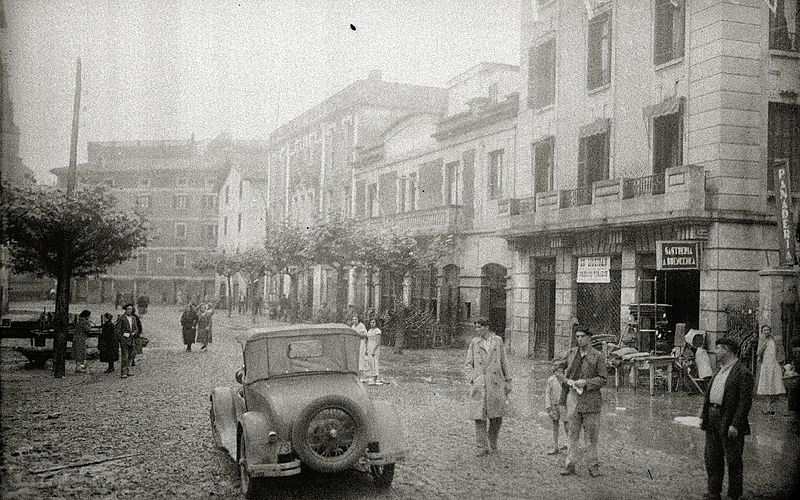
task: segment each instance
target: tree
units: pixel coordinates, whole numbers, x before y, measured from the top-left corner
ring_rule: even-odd
[[[295,296],[297,289],[296,277],[298,273],[307,267],[306,252],[308,237],[307,229],[290,225],[288,222],[285,221],[268,226],[264,246],[266,252],[267,270],[279,276],[279,288],[282,295],[284,274],[291,278],[290,295]]]
[[[308,238],[305,252],[308,259],[312,263],[332,267],[336,275],[336,293],[334,303],[335,316],[338,320],[342,310],[343,295],[347,292],[346,287],[341,286],[346,270],[354,265],[359,254],[359,245],[361,238],[356,237],[356,223],[355,219],[344,217],[339,211],[334,211],[328,214],[316,217],[308,232]]]
[[[228,310],[228,316],[230,317],[232,313],[233,303],[231,284],[232,276],[236,274],[239,270],[239,262],[238,257],[234,254],[227,254],[223,251],[211,251],[202,255],[193,263],[193,267],[197,270],[202,271],[212,271],[221,276],[226,277],[226,302]]]
[[[30,272],[40,276],[48,275],[57,279],[54,326],[54,355],[53,372],[56,379],[65,375],[66,338],[69,320],[70,282],[72,278],[103,273],[111,266],[128,260],[136,249],[147,244],[147,228],[141,214],[128,213],[119,209],[114,198],[102,188],[76,190],[70,193],[50,187],[22,186],[5,188],[0,203],[0,210],[5,226],[4,238],[10,245],[13,266],[16,272]]]
[[[250,298],[252,317],[252,322],[256,323],[256,318],[258,295],[255,286],[260,278],[266,275],[270,256],[265,248],[253,247],[246,250],[238,255],[240,268],[239,270],[246,280],[247,286],[247,293]]]

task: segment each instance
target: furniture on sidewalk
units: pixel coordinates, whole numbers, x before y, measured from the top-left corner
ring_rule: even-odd
[[[672,375],[673,365],[676,359],[673,355],[663,355],[661,356],[651,356],[634,358],[632,359],[634,374],[634,390],[637,390],[639,370],[647,370],[649,373],[649,382],[650,394],[654,395],[654,391],[656,375],[656,369],[660,367],[666,368],[667,376],[667,389],[668,393],[672,393]]]

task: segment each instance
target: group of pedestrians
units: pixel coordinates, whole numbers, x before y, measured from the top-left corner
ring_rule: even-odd
[[[191,301],[186,307],[181,316],[180,321],[182,329],[182,338],[187,352],[192,352],[192,343],[199,343],[202,345],[201,350],[206,350],[212,341],[212,329],[213,325],[212,318],[214,311],[213,304],[209,302],[198,305]]]
[[[133,375],[129,368],[136,365],[136,355],[141,354],[143,345],[146,340],[142,335],[143,331],[141,320],[132,303],[123,305],[123,313],[118,316],[115,322],[113,314],[106,312],[101,317],[101,329],[98,340],[99,361],[109,364],[104,373],[115,373],[115,361],[121,361],[120,374],[123,379]],[[91,311],[85,309],[78,315],[72,344],[77,373],[87,373],[87,353],[86,342],[92,325],[91,318]]]
[[[552,421],[553,447],[547,454],[558,454],[565,449],[559,446],[559,434],[562,423],[568,438],[567,454],[561,476],[575,476],[580,453],[579,436],[584,433],[585,454],[583,461],[591,477],[602,476],[598,454],[602,401],[601,388],[605,385],[607,377],[605,356],[591,346],[591,331],[577,324],[573,330],[577,345],[553,361],[552,374],[547,381],[545,392],[545,407]],[[744,439],[751,431],[748,416],[752,405],[754,376],[739,359],[740,345],[734,338],[716,339],[718,369],[711,379],[704,397],[699,426],[705,433],[705,466],[707,474],[707,491],[703,498],[721,499],[725,468],[728,468],[728,497],[736,499],[743,495],[743,461]],[[477,448],[476,456],[483,457],[498,450],[498,439],[503,417],[507,415],[512,384],[502,339],[488,328],[489,320],[480,317],[476,326],[478,334],[469,344],[465,366],[469,385],[468,414],[475,424]],[[763,326],[757,354],[760,365],[757,393],[769,397],[769,410],[764,413],[774,415],[774,400],[785,391],[781,381],[782,369],[777,359],[775,341],[769,326]]]
[[[360,380],[370,385],[375,385],[383,383],[380,377],[380,357],[381,339],[382,331],[378,326],[376,317],[369,319],[369,330],[356,314],[351,317],[351,328],[356,331],[360,338],[359,357],[359,365],[358,367]]]

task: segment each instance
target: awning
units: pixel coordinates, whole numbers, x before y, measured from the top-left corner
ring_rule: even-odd
[[[683,110],[685,99],[684,97],[672,96],[656,104],[650,105],[643,108],[643,114],[645,119],[647,120],[667,115],[675,114]]]
[[[587,125],[581,127],[579,135],[580,138],[591,136],[608,132],[610,125],[610,119],[601,118],[603,119],[598,119]]]

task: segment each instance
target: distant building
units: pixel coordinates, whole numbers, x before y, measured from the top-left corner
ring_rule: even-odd
[[[626,328],[631,312],[642,315],[642,350],[653,350],[654,320],[665,313],[669,331],[678,323],[707,331],[711,337],[739,329],[750,333],[757,327],[741,324],[742,314],[758,314],[759,270],[779,264],[772,159],[788,157],[794,177],[793,188],[800,186],[800,82],[797,1],[779,0],[774,14],[764,2],[657,0],[642,2],[556,2],[540,0],[522,3],[522,71],[528,79],[521,89],[518,122],[517,167],[508,181],[515,186],[502,232],[514,252],[510,294],[510,347],[517,354],[549,358],[571,345],[573,322],[579,322],[598,334],[617,336]],[[678,251],[685,259],[663,259]],[[760,315],[754,321],[775,321]]]
[[[434,315],[440,322],[460,333],[462,325],[471,325],[480,315],[490,318],[492,329],[502,335],[506,328],[506,283],[512,264],[506,241],[496,235],[499,213],[509,210],[508,198],[513,197],[516,160],[519,67],[505,64],[482,63],[453,78],[447,85],[445,106],[428,109],[404,116],[389,125],[374,141],[358,151],[354,163],[354,214],[366,227],[422,236],[455,235],[457,249],[450,261],[405,278],[359,272],[350,273],[350,302],[359,310],[391,308],[399,301]]]
[[[293,224],[308,225],[315,214],[337,209],[350,216],[355,201],[360,196],[352,191],[352,172],[351,163],[358,148],[376,141],[387,126],[406,115],[443,108],[445,104],[445,93],[443,89],[382,81],[380,71],[375,71],[366,79],[356,81],[319,104],[275,130],[269,137],[270,146],[268,208],[270,219],[273,223],[287,218]],[[298,280],[296,289],[281,292],[290,292],[304,305],[306,312],[315,310],[324,302],[335,303],[334,293],[346,294],[346,282],[334,284],[333,273],[318,266],[307,272]],[[276,298],[281,291],[273,289],[271,298]]]
[[[184,140],[89,142],[88,147],[88,162],[78,167],[78,186],[103,184],[109,187],[124,209],[141,212],[147,218],[151,231],[149,245],[139,250],[135,258],[114,267],[101,276],[77,280],[72,292],[76,301],[114,301],[118,292],[128,297],[147,294],[152,303],[168,303],[185,302],[192,299],[212,299],[215,295],[214,274],[195,270],[192,264],[202,254],[214,249],[217,244],[217,190],[224,162],[222,153],[216,154],[215,143],[211,142],[206,150],[193,138]],[[65,184],[67,168],[52,169],[60,184]]]

